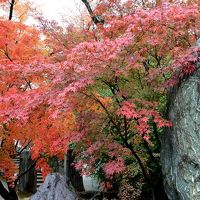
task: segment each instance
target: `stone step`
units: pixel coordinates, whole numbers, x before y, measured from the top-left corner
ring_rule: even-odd
[[[36,185],[38,189],[42,184],[44,181],[43,182],[42,172],[39,170],[37,170],[36,174],[37,178]],[[18,156],[14,158],[13,161],[15,165],[15,175],[18,175],[19,173],[20,160],[20,156]]]
[[[19,173],[20,157],[21,156],[18,156],[12,159],[15,165],[15,173],[13,173],[17,176]]]
[[[38,188],[42,185],[44,181],[43,180],[42,172],[41,171],[37,171],[37,188]]]
[[[20,158],[19,160],[17,159],[13,159],[13,162],[18,165],[20,164]]]

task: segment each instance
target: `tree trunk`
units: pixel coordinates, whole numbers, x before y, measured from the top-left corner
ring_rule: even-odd
[[[15,188],[9,188],[8,187],[9,191],[4,187],[1,181],[0,182],[0,195],[6,200],[18,200],[17,194],[16,193]]]

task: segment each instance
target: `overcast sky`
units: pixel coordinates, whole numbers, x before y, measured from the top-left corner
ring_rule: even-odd
[[[30,0],[34,5],[38,5],[39,8],[44,14],[48,19],[52,19],[56,20],[61,21],[62,17],[60,16],[71,16],[79,11],[81,5],[82,7],[83,5],[84,4],[80,1],[82,0]]]

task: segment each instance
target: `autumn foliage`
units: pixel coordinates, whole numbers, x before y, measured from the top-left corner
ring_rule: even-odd
[[[159,153],[160,143],[160,135],[164,127],[170,127],[172,123],[165,119],[166,101],[166,94],[169,87],[186,78],[195,71],[199,48],[193,46],[200,33],[199,14],[198,2],[166,1],[161,2],[143,1],[143,5],[138,1],[107,0],[99,2],[94,9],[94,14],[102,16],[106,23],[94,25],[90,20],[86,26],[80,27],[71,24],[64,28],[59,26],[54,22],[49,22],[42,17],[38,18],[41,23],[39,29],[25,25],[20,22],[0,18],[0,95],[0,118],[1,128],[0,137],[2,141],[0,152],[1,159],[0,168],[6,178],[10,177],[14,170],[12,159],[17,153],[13,148],[14,141],[19,141],[24,145],[30,142],[29,147],[32,153],[32,159],[37,160],[37,167],[42,168],[45,175],[50,171],[47,160],[56,155],[62,160],[70,142],[76,143],[79,154],[77,161],[76,168],[81,169],[85,163],[91,166],[88,174],[93,172],[102,155],[106,158],[101,164],[102,169],[106,179],[112,179],[115,175],[129,170],[126,164],[127,158],[134,157],[133,162],[138,163],[140,172],[148,183],[151,170],[147,167],[150,159],[159,168],[159,158],[155,158],[155,153]]]

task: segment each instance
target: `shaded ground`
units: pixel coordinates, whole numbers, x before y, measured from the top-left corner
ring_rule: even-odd
[[[18,194],[19,200],[29,200],[30,194],[26,194],[18,192]],[[1,180],[5,188],[7,188],[7,184],[1,179],[0,178],[0,182]],[[0,195],[0,200],[5,200],[1,197]]]

